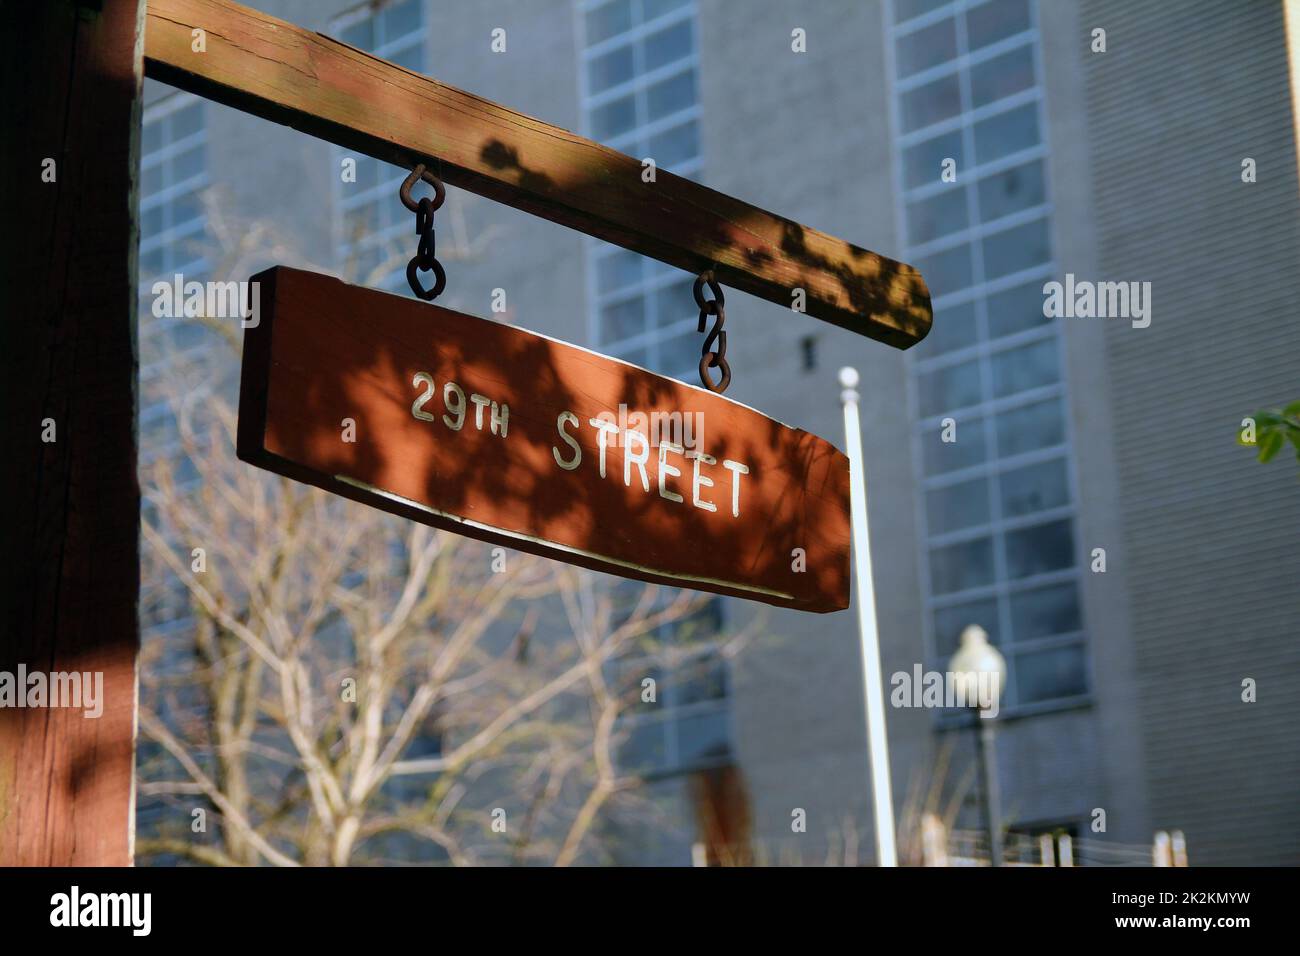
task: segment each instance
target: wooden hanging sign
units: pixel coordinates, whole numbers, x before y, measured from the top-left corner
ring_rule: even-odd
[[[624,577],[743,597],[780,606],[822,612],[846,608],[849,600],[849,464],[846,456],[818,436],[788,427],[728,398],[526,330],[291,268],[275,267],[252,278],[260,285],[260,321],[245,331],[238,432],[238,456],[251,464],[434,527]]]

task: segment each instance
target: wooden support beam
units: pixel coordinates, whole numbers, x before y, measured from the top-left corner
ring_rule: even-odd
[[[428,163],[449,183],[654,258],[693,274],[712,268],[721,283],[789,307],[794,289],[804,289],[807,314],[901,349],[924,339],[933,320],[928,289],[917,270],[661,170],[653,183],[643,182],[641,161],[564,130],[415,73],[330,38],[225,0],[148,0],[145,55],[148,76],[400,166]],[[194,52],[194,30],[204,30],[205,52]]]
[[[0,207],[11,241],[0,260],[5,398],[3,445],[6,453],[0,540],[0,682],[0,769],[0,865],[129,865],[131,861],[139,574],[139,492],[136,474],[136,194],[142,73],[143,0],[65,1],[9,5],[0,47],[5,94],[0,111],[6,142]],[[82,674],[80,707],[72,680],[36,689],[56,674]]]

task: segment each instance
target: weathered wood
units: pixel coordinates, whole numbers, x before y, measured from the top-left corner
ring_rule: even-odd
[[[928,290],[917,270],[661,170],[654,183],[643,182],[641,162],[572,133],[417,74],[334,40],[225,0],[149,0],[145,66],[149,76],[403,167],[427,162],[450,183],[697,274],[711,268],[722,283],[791,308],[794,288],[804,289],[809,315],[900,348],[907,348],[925,337],[933,320]],[[205,30],[206,52],[193,52],[193,29]]]
[[[136,475],[136,182],[144,16],[142,0],[107,0],[98,13],[90,3],[28,3],[8,5],[2,43],[4,158],[3,221],[11,240],[0,260],[5,395],[0,567],[4,567],[0,621],[0,676],[12,685],[21,667],[44,678],[63,671],[102,674],[102,715],[87,718],[86,707],[18,706],[0,706],[0,865],[128,865],[131,861],[139,572],[139,494]]]
[[[425,524],[622,576],[713,591],[814,612],[847,607],[849,556],[848,459],[827,441],[778,423],[730,399],[525,330],[284,266],[260,274],[260,322],[245,332],[237,453],[245,461]]]

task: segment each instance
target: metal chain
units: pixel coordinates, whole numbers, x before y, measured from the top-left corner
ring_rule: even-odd
[[[713,272],[709,270],[700,274],[694,282],[693,295],[699,310],[698,332],[704,333],[709,316],[713,316],[715,320],[706,337],[702,347],[702,355],[699,365],[699,373],[703,386],[714,393],[723,394],[731,380],[731,372],[726,357],[727,334],[723,327],[725,323],[725,298],[721,287],[714,277]],[[708,372],[708,368],[720,368],[720,377],[717,383],[712,382]],[[703,297],[703,287],[707,284],[714,297],[711,301]],[[718,348],[713,349],[715,341]]]
[[[446,284],[445,270],[435,256],[436,248],[434,225],[434,213],[444,203],[445,189],[440,180],[427,170],[423,164],[418,164],[404,181],[399,191],[401,202],[416,215],[416,232],[419,238],[416,255],[407,263],[406,276],[413,293],[422,300],[431,301],[441,294]],[[434,198],[423,197],[416,201],[411,194],[413,186],[421,179],[435,189]],[[432,271],[434,275],[434,286],[428,290],[423,288],[417,275],[417,270],[425,272]]]

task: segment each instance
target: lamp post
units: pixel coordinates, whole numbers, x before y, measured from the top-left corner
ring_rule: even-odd
[[[1002,827],[996,753],[996,718],[1001,692],[1005,682],[1006,666],[1004,657],[988,640],[987,632],[979,625],[970,625],[962,631],[959,648],[950,661],[949,667],[959,699],[970,708],[975,725],[985,820],[989,841],[991,866],[1002,866]]]

